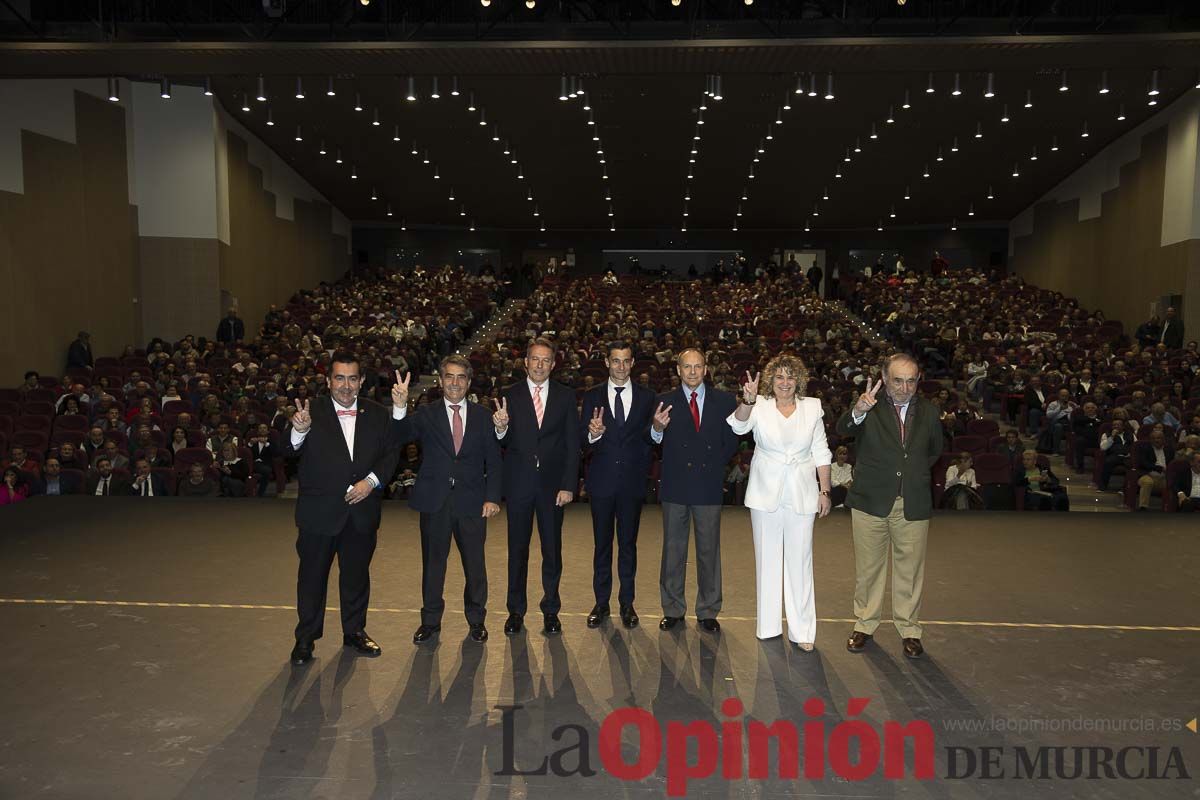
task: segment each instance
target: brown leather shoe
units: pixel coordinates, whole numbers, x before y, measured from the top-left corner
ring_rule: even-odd
[[[846,646],[848,651],[854,653],[862,653],[868,642],[872,640],[872,635],[857,631],[853,631],[848,640]]]
[[[904,638],[902,641],[905,656],[911,659],[918,659],[922,658],[924,651],[923,647],[919,638]]]

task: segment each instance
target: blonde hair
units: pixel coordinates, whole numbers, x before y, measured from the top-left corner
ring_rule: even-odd
[[[796,397],[803,396],[809,379],[809,371],[799,356],[783,353],[771,359],[764,367],[759,386],[758,394],[765,397],[774,397],[773,390],[773,382],[777,373],[782,370],[788,371],[797,382]]]

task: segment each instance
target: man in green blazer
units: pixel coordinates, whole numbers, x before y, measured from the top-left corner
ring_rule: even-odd
[[[943,435],[936,407],[916,393],[921,373],[914,357],[901,352],[885,360],[882,380],[872,385],[868,379],[867,391],[860,395],[853,408],[842,416],[836,427],[838,434],[855,437],[855,478],[845,503],[852,508],[856,575],[854,610],[856,622],[846,648],[851,652],[862,652],[880,623],[890,548],[893,563],[892,592],[893,619],[902,639],[905,656],[916,659],[923,655],[919,618],[928,527],[932,511],[931,470],[943,451]],[[886,383],[885,393],[877,400],[876,395]]]

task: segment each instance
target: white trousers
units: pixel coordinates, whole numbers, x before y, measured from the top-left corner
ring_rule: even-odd
[[[761,640],[781,635],[783,614],[785,610],[788,624],[788,638],[795,643],[815,643],[816,620],[812,549],[815,514],[799,514],[782,504],[775,512],[750,509],[756,561],[757,621],[756,635]]]

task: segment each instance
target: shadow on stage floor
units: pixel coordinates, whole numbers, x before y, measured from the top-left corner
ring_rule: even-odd
[[[591,603],[591,530],[586,508],[569,507],[564,535],[563,636],[544,637],[535,612],[521,636],[502,636],[505,559],[504,515],[489,530],[490,642],[481,646],[466,639],[460,566],[453,560],[447,585],[448,610],[439,642],[419,649],[410,643],[419,619],[419,547],[415,515],[398,505],[387,508],[375,561],[369,631],[385,649],[379,659],[357,659],[332,635],[318,643],[316,661],[296,670],[287,664],[294,614],[295,552],[291,502],[64,498],[32,501],[3,511],[0,614],[8,645],[0,654],[0,690],[7,730],[0,740],[0,797],[88,798],[567,798],[720,797],[1195,797],[1195,784],[1170,767],[1172,758],[1190,775],[1200,769],[1200,737],[1183,726],[1196,716],[1200,641],[1199,539],[1191,522],[1164,516],[967,514],[938,516],[932,524],[923,612],[928,659],[905,660],[895,629],[885,622],[865,655],[845,652],[853,587],[853,551],[847,514],[818,522],[814,547],[818,617],[816,652],[754,637],[754,566],[747,511],[728,508],[723,519],[724,604],[721,634],[702,633],[690,617],[683,631],[659,632],[657,579],[661,541],[658,508],[645,509],[636,589],[641,628],[583,625]],[[840,746],[849,731],[888,741],[887,721],[929,723],[934,778],[914,779],[914,741],[908,740],[902,780],[884,776],[885,755]],[[781,721],[800,733],[791,746],[758,748],[748,729]],[[1123,747],[1126,771],[1168,776],[1158,780],[1086,777],[1107,746],[1112,770]],[[1020,778],[1022,751],[1047,769],[1047,779]],[[993,747],[996,777],[984,780],[984,747]],[[799,778],[780,777],[790,754],[799,759]],[[765,777],[749,776],[758,753],[766,753]],[[616,727],[614,713],[648,725]],[[842,777],[867,758],[862,779]],[[1069,779],[1079,752],[1085,777]]]

